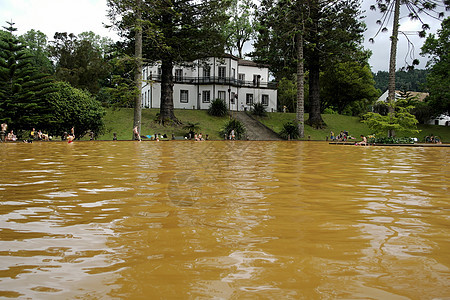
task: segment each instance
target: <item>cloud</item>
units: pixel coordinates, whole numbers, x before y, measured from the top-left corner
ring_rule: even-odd
[[[379,29],[379,25],[376,24],[376,20],[380,19],[382,15],[377,11],[371,11],[369,8],[374,1],[364,0],[362,6],[366,17],[364,20],[367,26],[367,30],[365,33],[364,47],[372,51],[372,56],[369,61],[373,72],[381,71],[388,71],[389,67],[390,47],[390,36],[392,33],[392,21],[387,25],[388,31],[383,33],[381,31],[375,38],[375,43],[370,43],[369,38],[374,37]],[[420,56],[420,49],[425,41],[425,39],[418,36],[417,32],[421,30],[422,23],[419,21],[413,21],[406,17],[400,19],[400,31],[406,32],[407,36],[400,34],[397,49],[397,70],[408,65],[407,63],[411,64],[413,59],[416,58],[420,60],[420,64],[415,68],[424,69],[428,58]],[[434,33],[441,28],[441,21],[427,16],[423,13],[422,17],[424,22],[430,25],[429,33]],[[407,15],[403,10],[400,15]],[[408,44],[408,39],[412,43]]]
[[[45,33],[51,41],[55,32],[65,32],[77,34],[86,31],[92,31],[101,36],[110,37],[117,41],[118,37],[114,31],[104,28],[103,23],[108,24],[106,0],[0,0],[0,17],[1,25],[6,25],[6,21],[13,21],[18,29],[18,33],[22,34],[31,29],[39,30]],[[373,55],[369,61],[373,71],[388,70],[389,66],[390,42],[391,26],[388,26],[388,32],[378,34],[373,45],[368,42],[369,38],[375,36],[379,28],[375,21],[381,17],[380,12],[372,11],[368,8],[374,2],[370,0],[363,0],[362,7],[365,12],[367,29],[365,36],[364,47],[372,51]],[[412,58],[407,56],[408,45],[407,40],[404,36],[400,36],[398,45],[397,58],[397,69],[406,66],[405,59],[411,64]],[[419,38],[416,34],[407,36],[414,46],[414,58],[419,58],[421,62],[418,68],[425,68],[426,58],[420,57],[419,53],[425,39]],[[402,18],[400,30],[411,32],[418,32],[421,28],[421,23],[417,21],[412,21],[407,18]],[[436,32],[442,22],[423,15],[424,21],[429,23],[431,27],[430,33]],[[249,41],[245,50],[249,52],[247,48],[252,45]]]
[[[1,25],[6,25],[6,21],[13,21],[18,29],[18,33],[22,34],[32,29],[39,30],[46,34],[49,39],[52,39],[55,32],[65,32],[77,34],[86,31],[92,31],[102,36],[106,36],[117,39],[116,35],[114,32],[104,28],[103,23],[108,23],[106,0],[6,0],[2,0],[0,6],[0,20],[4,23]]]

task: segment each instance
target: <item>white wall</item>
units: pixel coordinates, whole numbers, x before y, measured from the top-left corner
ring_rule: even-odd
[[[268,95],[269,101],[266,111],[276,111],[277,99],[277,90],[265,88],[269,79],[269,73],[268,68],[261,68],[253,66],[245,66],[237,64],[239,60],[228,57],[222,59],[214,58],[210,58],[205,61],[211,66],[210,78],[219,77],[219,67],[225,67],[225,75],[227,79],[233,79],[233,68],[234,70],[234,79],[238,81],[238,74],[245,74],[245,81],[251,85],[255,74],[260,76],[260,88],[251,86],[238,86],[231,84],[201,84],[175,83],[173,93],[174,107],[178,109],[208,109],[211,103],[214,99],[219,98],[219,92],[225,92],[225,102],[229,105],[231,110],[243,110],[243,108],[251,108],[246,103],[246,94],[253,94],[253,103],[261,102],[263,95]],[[159,81],[155,81],[158,71],[158,65],[145,67],[142,94],[143,97],[142,102],[143,107],[156,108],[160,108],[161,85]],[[183,79],[203,77],[203,62],[196,61],[195,68],[174,66],[174,77],[176,69],[182,69]],[[188,90],[188,103],[181,103],[180,99],[181,90]],[[203,100],[203,91],[210,91],[210,102],[206,103]],[[234,105],[231,97],[234,93],[238,95],[238,99],[234,99]],[[152,74],[152,81],[149,77],[150,71]]]

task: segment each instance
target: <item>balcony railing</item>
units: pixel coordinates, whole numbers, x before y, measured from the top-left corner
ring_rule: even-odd
[[[203,85],[208,85],[213,84],[228,85],[238,87],[264,88],[277,89],[277,82],[263,82],[255,80],[256,81],[244,81],[229,77],[183,77],[173,76],[173,82],[176,83],[186,84]],[[161,81],[161,75],[152,75],[150,78],[150,76],[145,80],[151,80],[159,82]]]

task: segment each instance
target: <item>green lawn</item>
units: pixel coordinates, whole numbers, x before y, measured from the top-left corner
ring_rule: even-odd
[[[221,118],[209,116],[205,110],[175,110],[175,116],[184,124],[180,126],[163,126],[154,121],[156,118],[156,114],[159,113],[159,109],[142,109],[142,116],[141,135],[167,134],[168,138],[173,134],[176,136],[183,136],[188,132],[182,127],[189,122],[194,123],[200,123],[200,130],[204,137],[207,133],[211,139],[221,139],[219,132],[228,119],[227,117]],[[133,109],[127,108],[115,109],[117,110],[108,109],[104,120],[106,126],[104,134],[99,136],[99,140],[112,140],[115,131],[119,140],[129,140],[132,138],[133,118]]]
[[[332,130],[336,136],[341,131],[347,130],[350,135],[358,139],[361,134],[367,136],[371,133],[368,127],[360,121],[359,117],[355,117],[333,114],[323,114],[322,117],[328,128],[317,130],[312,128],[311,126],[305,125],[305,140],[307,140],[309,135],[312,140],[325,140]],[[419,124],[418,128],[420,132],[416,134],[398,132],[396,136],[403,136],[416,137],[422,142],[426,136],[433,134],[440,137],[443,142],[450,143],[450,127],[439,126],[435,125],[425,125]],[[295,120],[295,113],[268,113],[268,116],[264,118],[259,118],[260,122],[261,122],[276,132],[280,132],[286,122],[293,121]],[[308,120],[308,114],[305,114],[305,120]]]
[[[311,140],[325,140],[332,130],[337,135],[342,130],[347,130],[350,135],[358,139],[361,134],[366,136],[371,134],[369,128],[356,117],[333,114],[324,114],[322,116],[328,128],[317,130],[305,124],[305,141],[309,136]],[[116,132],[119,140],[130,140],[132,136],[133,116],[133,109],[127,108],[123,108],[119,110],[108,109],[104,120],[106,127],[105,133],[98,138],[102,140],[112,140],[113,132]],[[229,118],[226,117],[220,118],[209,116],[205,110],[180,110],[175,110],[175,114],[180,121],[184,124],[189,122],[194,123],[200,123],[201,131],[205,137],[207,133],[211,139],[222,139],[219,132]],[[162,126],[154,121],[160,109],[142,109],[142,122],[141,135],[152,135],[156,133],[179,136],[183,136],[188,132],[181,126]],[[440,137],[443,142],[450,143],[450,127],[439,126],[435,125],[419,125],[420,134],[407,134],[397,133],[398,136],[406,136],[417,137],[422,142],[425,136],[432,134]],[[276,132],[280,132],[284,123],[295,120],[295,113],[268,113],[267,117],[258,119],[264,124]],[[308,114],[305,114],[305,120],[308,119]]]
[[[371,132],[366,125],[360,122],[358,117],[352,117],[334,114],[335,115],[328,114],[322,115],[323,121],[327,124],[327,128],[323,129],[313,129],[311,126],[305,125],[305,140],[309,136],[311,140],[326,140],[326,137],[330,135],[330,131],[333,131],[336,136],[339,132],[345,130],[349,132],[349,134],[355,137],[358,137],[362,134],[367,135]],[[260,122],[261,122],[276,132],[280,132],[286,122],[293,121],[295,120],[295,113],[268,113],[268,116],[264,118],[259,118]],[[308,120],[308,114],[305,114],[305,120]]]

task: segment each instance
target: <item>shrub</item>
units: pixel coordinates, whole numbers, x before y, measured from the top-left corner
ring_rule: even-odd
[[[245,127],[240,121],[235,119],[232,119],[228,121],[220,132],[221,136],[225,136],[228,138],[232,130],[234,129],[235,133],[236,139],[240,139],[244,138],[245,131],[246,131]]]
[[[333,109],[332,107],[328,107],[324,110],[323,114],[338,114],[338,112],[334,110]]]
[[[212,116],[221,117],[226,116],[228,112],[228,108],[225,101],[221,99],[218,98],[218,99],[213,100],[208,109],[208,114]]]
[[[188,122],[187,123],[183,128],[184,129],[188,131],[188,134],[186,136],[191,138],[194,137],[195,133],[196,132],[197,132],[202,128],[199,125],[201,124],[197,122],[196,123]]]
[[[295,139],[299,138],[298,124],[295,122],[288,122],[283,125],[283,128],[280,133],[280,136],[285,139]]]
[[[375,137],[373,136],[368,138],[368,142],[370,143],[383,144],[412,144],[414,143],[414,139],[409,137]]]
[[[266,108],[262,103],[258,102],[253,104],[252,113],[253,115],[261,117],[265,117],[267,115]]]

